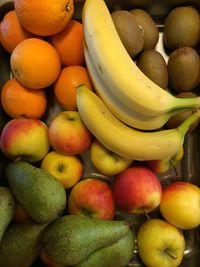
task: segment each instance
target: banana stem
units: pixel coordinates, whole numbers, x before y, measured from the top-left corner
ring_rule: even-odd
[[[195,112],[188,117],[178,128],[177,126],[177,129],[180,133],[183,137],[185,135],[191,126],[191,125],[195,123],[199,120],[200,120],[200,111],[196,111],[198,112]]]
[[[176,103],[179,109],[180,108],[200,108],[200,97],[192,97],[190,98],[176,98]]]

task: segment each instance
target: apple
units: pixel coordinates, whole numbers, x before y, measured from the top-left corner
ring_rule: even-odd
[[[62,154],[67,156],[80,154],[90,148],[92,144],[93,140],[93,135],[88,129],[83,122],[78,111],[61,111],[54,117],[50,123],[49,128],[49,140],[51,145],[55,151]]]
[[[45,250],[43,249],[40,254],[40,258],[45,265],[49,267],[64,267],[53,262],[45,252]]]
[[[43,159],[41,163],[41,168],[44,169],[51,174],[58,180],[62,183],[65,189],[68,189],[75,185],[80,179],[83,173],[83,165],[80,159],[76,156],[66,156],[59,153],[55,151],[50,151]]]
[[[14,202],[16,203],[15,212],[13,220],[15,223],[19,223],[24,222],[30,219],[31,219],[29,215],[23,207],[18,201]]]
[[[160,206],[160,211],[163,217],[170,223],[178,228],[187,230],[197,228],[200,224],[200,190],[198,186],[189,182],[181,181],[183,182],[174,182],[163,188],[163,192],[161,201]]]
[[[87,178],[87,179],[79,181],[71,190],[68,197],[68,210],[69,214],[88,216],[98,219],[108,220],[112,220],[115,215],[115,203],[113,193],[111,188],[108,183],[100,180],[91,178]]]
[[[146,161],[147,166],[153,171],[157,173],[163,173],[167,171],[172,167],[175,168],[179,161],[183,158],[184,152],[183,146],[181,146],[181,147],[176,155],[170,158],[165,158],[158,160],[154,160]]]
[[[99,172],[105,175],[106,175],[110,176],[119,174],[122,171],[129,167],[133,162],[133,160],[122,157],[113,152],[109,150],[104,146],[96,139],[95,139],[91,146],[90,151],[90,158],[92,163]]]
[[[146,266],[172,267],[176,267],[179,266],[183,259],[185,247],[185,239],[182,231],[178,229],[164,220],[160,219],[150,219],[143,223],[140,227],[137,236],[138,248],[138,252],[141,259]]]
[[[162,193],[162,189],[161,184],[156,174],[147,167],[143,165],[139,166],[134,165],[126,169],[116,176],[114,182],[113,187],[113,191],[116,203],[123,211],[133,214],[138,214],[147,213],[153,210],[159,206],[161,199]]]
[[[39,161],[45,157],[49,150],[50,146],[48,135],[48,128],[45,123],[38,119],[22,118],[13,119],[6,123],[2,130],[0,142],[0,146],[3,153],[9,158],[14,160],[19,158],[22,160],[30,162],[35,162]]]

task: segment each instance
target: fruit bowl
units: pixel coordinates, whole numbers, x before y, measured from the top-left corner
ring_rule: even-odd
[[[182,159],[178,164],[175,169],[173,168],[163,174],[157,174],[163,186],[164,185],[168,185],[176,181],[185,181],[193,183],[200,186],[200,164],[199,160],[200,156],[199,152],[200,148],[199,135],[200,137],[200,127],[198,127],[191,133],[187,133],[184,144],[184,155]],[[162,42],[163,36],[164,20],[166,16],[174,7],[184,5],[193,5],[200,10],[200,4],[198,0],[190,1],[180,1],[176,0],[170,1],[153,1],[148,0],[138,1],[133,1],[107,0],[106,2],[110,10],[111,11],[123,9],[128,10],[135,8],[141,8],[145,10],[154,18],[159,30],[159,42],[157,43],[156,50],[159,51],[166,59],[170,56],[165,49]],[[184,258],[180,266],[184,267],[188,266],[193,267],[199,266],[200,258],[200,230],[199,227],[193,230],[187,230],[183,232],[186,240],[186,248],[184,254]],[[0,80],[1,89],[3,85],[12,75],[10,68],[9,56],[0,45],[0,71],[1,75]],[[44,116],[43,119],[48,125],[52,118],[62,110],[51,94],[51,89],[50,87],[48,98],[50,104],[47,111]],[[88,154],[84,152],[81,156],[85,165],[83,178],[87,176],[102,179],[106,178],[105,176],[97,172],[95,168],[89,164]],[[134,231],[137,231],[145,219],[145,216],[132,215],[121,212],[117,213],[118,218],[127,220],[132,222]],[[2,19],[5,13],[13,8],[13,2],[8,0],[4,0],[0,2],[0,19]],[[134,255],[132,261],[127,265],[130,267],[140,267],[144,266],[139,257],[136,243]],[[81,21],[81,14],[84,1],[78,0],[74,0],[75,8],[74,18]],[[31,267],[41,267],[45,265],[38,259]],[[158,217],[159,215],[157,211],[156,211],[151,214],[152,217]],[[198,87],[197,89],[197,95],[198,93]]]

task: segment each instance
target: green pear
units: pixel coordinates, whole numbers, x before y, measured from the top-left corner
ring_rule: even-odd
[[[42,234],[47,224],[39,224],[32,221],[25,222],[27,223],[14,224],[8,227],[5,233],[0,244],[0,267],[29,267],[34,261],[38,256],[41,250],[42,246]]]
[[[46,171],[40,168],[34,166],[27,162],[21,161],[16,161],[18,162],[13,162],[7,165],[5,172],[11,189],[18,202],[22,205],[33,220],[40,223],[44,223],[51,222],[59,217],[62,213],[66,206],[66,194],[65,190],[63,186],[56,178]]]
[[[15,208],[15,201],[11,192],[9,188],[4,186],[1,186],[0,189],[0,243],[5,231],[12,220],[14,216]]]
[[[107,246],[95,251],[79,263],[73,267],[95,267],[123,267],[127,265],[131,260],[133,256],[134,252],[134,238],[133,234],[131,230],[129,230],[126,234],[117,241],[109,246]]]
[[[129,225],[127,222],[114,220],[112,221],[96,219],[88,217],[83,217],[75,215],[67,215],[58,219],[50,225],[47,229],[44,234],[44,244],[45,244],[43,253],[51,260],[59,266],[69,266],[77,264],[88,256],[95,251],[106,246],[112,245],[129,232]]]

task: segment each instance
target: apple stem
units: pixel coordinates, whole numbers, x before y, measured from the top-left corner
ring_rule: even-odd
[[[20,157],[17,157],[14,161],[15,162],[19,161],[23,158]]]
[[[143,208],[145,216],[146,216],[147,220],[150,220],[151,218],[147,212],[145,208]]]
[[[200,111],[197,111],[192,114],[185,120],[183,122],[180,126],[177,127],[177,129],[183,137],[186,134],[192,124],[196,123],[199,119],[200,121]]]
[[[177,260],[177,256],[172,255],[174,254],[169,253],[168,248],[163,251],[166,252],[169,256],[175,260],[176,258]]]
[[[170,161],[170,164],[175,173],[175,176],[178,176],[178,173],[176,168]]]

